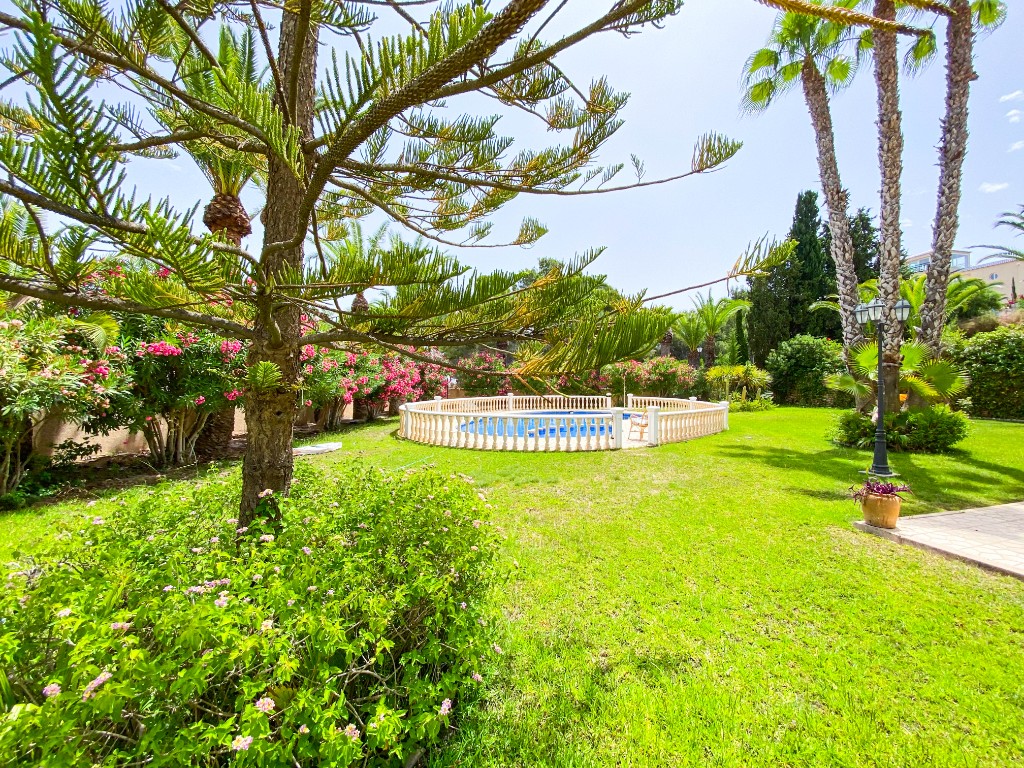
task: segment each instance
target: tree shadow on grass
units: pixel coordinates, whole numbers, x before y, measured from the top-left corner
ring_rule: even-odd
[[[968,452],[962,452],[954,457],[959,466],[954,471],[922,466],[913,454],[892,454],[890,462],[899,473],[899,480],[912,487],[911,513],[970,508],[993,498],[1010,501],[1024,496],[1024,471],[976,459]],[[819,451],[803,451],[794,449],[752,446],[726,445],[717,448],[716,453],[729,458],[789,471],[811,472],[829,480],[850,485],[858,484],[865,477],[860,473],[870,462],[870,453],[851,449],[835,448]],[[826,490],[793,486],[794,491],[833,502],[838,496]]]

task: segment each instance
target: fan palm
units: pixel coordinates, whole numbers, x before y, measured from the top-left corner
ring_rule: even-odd
[[[899,370],[898,387],[901,395],[906,394],[919,401],[949,401],[965,391],[969,383],[967,376],[952,362],[934,357],[927,345],[916,341],[909,341],[902,345],[902,359]],[[873,396],[877,387],[878,350],[876,345],[866,342],[853,348],[850,360],[851,372],[835,374],[826,379],[826,385],[831,389],[848,392],[856,397],[859,402],[869,402],[868,398]]]
[[[699,366],[699,351],[704,341],[706,334],[702,318],[695,311],[680,313],[675,322],[673,328],[675,333],[687,348],[688,361],[691,366],[695,367]]]
[[[753,54],[746,63],[743,78],[745,90],[742,108],[751,113],[763,111],[778,97],[800,83],[802,87],[816,137],[819,170],[828,211],[832,258],[835,264],[840,301],[844,343],[848,349],[864,339],[854,314],[857,301],[857,282],[852,239],[847,214],[848,205],[847,192],[843,187],[836,157],[834,131],[830,107],[830,95],[847,86],[854,75],[857,61],[845,52],[853,36],[845,26],[811,16],[785,12],[779,16],[766,46]],[[849,9],[857,5],[857,0],[841,0],[834,5]]]
[[[704,333],[704,355],[705,361],[708,366],[714,365],[716,354],[716,344],[718,335],[723,331],[730,318],[739,311],[750,306],[750,302],[743,299],[728,298],[712,299],[710,292],[707,298],[700,296],[695,300],[696,314],[700,319]]]

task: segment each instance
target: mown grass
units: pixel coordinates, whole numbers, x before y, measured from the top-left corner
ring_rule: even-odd
[[[393,422],[354,429],[344,435],[344,451],[303,460],[330,463],[354,457],[395,468],[430,463],[473,476],[493,502],[495,521],[506,531],[515,573],[500,596],[506,617],[504,663],[476,707],[464,716],[445,751],[430,758],[434,766],[1010,766],[1024,761],[1024,583],[853,531],[849,523],[860,515],[846,491],[870,460],[868,453],[836,448],[824,440],[832,415],[829,411],[784,409],[766,414],[733,414],[729,433],[656,449],[596,454],[497,454],[430,448],[395,440]],[[1024,425],[978,422],[963,452],[947,456],[893,456],[893,464],[914,490],[904,513],[919,513],[1024,499]],[[66,504],[1,517],[0,553],[40,546],[48,524],[70,508]]]

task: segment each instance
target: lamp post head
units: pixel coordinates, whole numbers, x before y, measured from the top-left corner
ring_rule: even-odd
[[[910,315],[911,309],[910,303],[906,299],[902,299],[895,304],[895,313],[897,318],[901,323],[906,321]]]
[[[861,302],[855,307],[854,314],[859,325],[865,325],[869,322],[868,311],[868,307],[866,303]]]
[[[867,305],[867,309],[868,319],[872,322],[878,322],[882,316],[884,305],[880,300],[876,298]]]

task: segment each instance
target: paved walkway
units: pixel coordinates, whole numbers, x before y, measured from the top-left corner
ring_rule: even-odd
[[[994,571],[1024,579],[1024,502],[981,508],[902,517],[896,529],[888,530],[867,525],[861,521],[854,524],[859,529],[892,540],[947,555]]]

